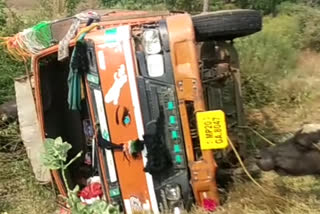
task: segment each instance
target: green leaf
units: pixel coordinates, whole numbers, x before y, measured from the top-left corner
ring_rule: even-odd
[[[77,184],[76,187],[74,189],[69,191],[68,196],[69,196],[68,200],[68,204],[72,207],[76,205],[77,203],[81,203],[81,201],[79,197],[78,198],[78,193],[80,189],[80,188]]]
[[[80,202],[81,203],[77,203],[76,205],[76,209],[81,212],[84,212],[85,211],[87,206],[84,204]]]
[[[68,143],[63,141],[62,137],[59,137],[55,139],[48,138],[45,142],[45,151],[41,156],[43,164],[50,169],[53,170],[61,169],[64,180],[67,183],[65,176],[65,171],[68,167],[71,164],[78,158],[82,155],[82,151],[77,154],[74,158],[70,160],[68,164],[65,163],[67,159],[68,151],[73,147]],[[91,210],[91,207],[81,202],[80,198],[78,197],[78,193],[80,189],[78,185],[71,191],[66,183],[67,190],[68,194],[68,198],[66,200],[67,204],[70,206],[72,214],[91,214],[96,213],[94,207]],[[104,209],[102,205],[100,205],[102,209],[106,210],[107,206],[106,204]],[[104,212],[99,212],[97,213],[101,214]]]
[[[105,212],[107,209],[107,203],[105,201],[99,200],[100,201],[95,201],[90,207],[91,212],[94,214],[101,214],[105,213]]]
[[[58,160],[52,156],[45,153],[41,155],[42,162],[44,166],[52,170],[56,170],[61,169],[63,164]]]
[[[45,158],[43,160],[43,165],[50,169],[51,170],[58,170],[62,168],[60,162],[58,161]]]
[[[107,209],[107,210],[106,214],[120,214],[119,206],[117,206],[109,205]]]
[[[63,141],[61,137],[57,137],[54,141],[54,143],[58,145],[59,144],[63,144]]]
[[[77,194],[80,190],[80,188],[77,184],[75,187],[71,192]]]
[[[57,163],[64,162],[67,160],[67,156],[68,152],[72,147],[69,143],[63,141],[61,137],[59,137],[55,139],[47,138],[45,142],[45,152],[43,156],[45,166],[51,167],[49,168],[52,169],[56,169],[57,167],[61,168],[61,164],[59,164]]]

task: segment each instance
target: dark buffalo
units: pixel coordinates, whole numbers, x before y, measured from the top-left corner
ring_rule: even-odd
[[[5,121],[9,120],[7,119],[12,119],[12,120],[16,119],[18,115],[17,114],[17,108],[16,101],[14,100],[12,100],[0,105],[0,120]]]
[[[269,171],[273,170],[281,175],[303,176],[304,175],[320,175],[320,124],[307,124],[292,137],[283,143],[261,150],[259,155],[257,157],[257,164],[260,169],[264,171]]]

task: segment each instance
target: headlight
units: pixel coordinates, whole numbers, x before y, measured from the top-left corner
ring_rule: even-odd
[[[153,55],[148,55],[146,58],[147,61],[148,73],[150,77],[159,77],[163,75],[164,73],[164,65],[163,56],[160,54],[157,54]]]
[[[171,201],[177,201],[181,199],[181,190],[179,186],[177,185],[166,185],[165,190],[165,194],[168,200]]]
[[[158,30],[154,29],[150,29],[145,31],[144,30],[143,37],[143,45],[146,53],[149,54],[155,54],[160,53],[161,49],[161,46],[159,34]]]

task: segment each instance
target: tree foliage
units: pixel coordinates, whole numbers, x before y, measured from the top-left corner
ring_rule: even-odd
[[[6,4],[4,0],[0,0],[0,28],[3,28],[6,24],[6,19],[7,17],[5,12],[6,6]]]
[[[320,0],[101,0],[102,4],[106,7],[111,8],[113,7],[131,9],[144,9],[149,8],[153,9],[154,6],[159,5],[163,5],[166,9],[181,10],[196,12],[199,12],[203,10],[204,6],[208,1],[208,7],[209,11],[213,11],[217,10],[239,8],[260,10],[264,12],[264,14],[275,14],[277,7],[284,2],[297,3],[301,3],[313,7],[320,6]],[[71,1],[79,1],[77,0],[68,0]]]
[[[75,12],[78,5],[82,0],[66,0],[65,2],[65,6],[67,9],[68,16],[69,15],[73,15]]]
[[[202,0],[101,0],[103,5],[109,8],[112,7],[124,8],[129,9],[140,9],[151,8],[151,10],[153,6],[162,5],[166,8],[172,10],[176,10],[197,11],[201,11],[202,7]]]

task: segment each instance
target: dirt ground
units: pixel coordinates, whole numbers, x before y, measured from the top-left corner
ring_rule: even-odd
[[[17,9],[21,9],[26,10],[31,9],[36,7],[40,0],[7,0],[5,1],[8,6],[9,7]]]

